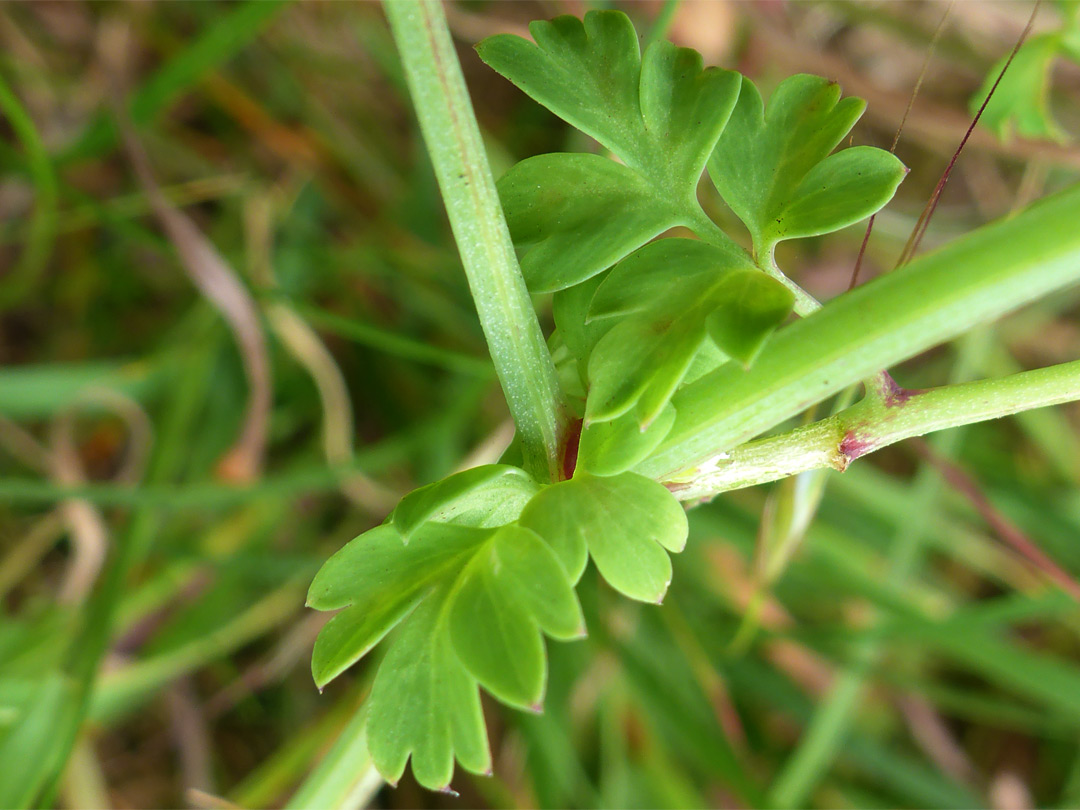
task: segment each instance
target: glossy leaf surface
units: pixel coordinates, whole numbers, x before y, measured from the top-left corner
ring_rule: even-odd
[[[645,177],[628,167],[598,155],[561,153],[541,155],[522,161],[509,170],[497,184],[515,245],[521,253],[521,267],[531,292],[551,292],[576,285],[611,266],[638,247],[684,220],[678,206],[673,205]]]
[[[450,632],[456,652],[469,671],[492,695],[511,705],[539,710],[546,680],[546,666],[541,628],[561,638],[575,638],[584,635],[584,622],[567,573],[549,547],[533,531],[516,526],[502,528],[472,561],[458,582],[450,613]]]
[[[391,783],[397,783],[411,755],[413,773],[419,784],[434,790],[447,789],[453,774],[455,757],[468,771],[481,774],[490,771],[491,761],[476,680],[470,675],[453,650],[447,627],[449,587],[445,585],[418,607],[402,625],[377,673],[368,702],[368,745],[374,763],[380,774]]]
[[[547,661],[541,631],[563,640],[584,636],[584,621],[569,576],[554,551],[536,533],[515,525],[494,529],[426,521],[418,525],[408,546],[391,523],[376,527],[345,546],[324,565],[310,587],[308,604],[322,610],[346,607],[329,621],[316,640],[311,669],[320,688],[364,656],[396,626],[401,625],[373,685],[368,733],[376,766],[388,781],[398,779],[411,753],[415,776],[424,786],[439,790],[449,784],[455,755],[469,771],[484,772],[490,765],[476,691],[478,682],[504,703],[523,708],[537,708],[543,698]],[[475,489],[463,485],[516,477],[498,469],[486,469],[442,488],[456,497]],[[441,514],[440,509],[420,509],[418,505],[431,503],[431,489],[418,491],[416,513]]]
[[[308,605],[320,610],[346,609],[335,615],[318,635],[312,657],[312,671],[316,684],[321,688],[361,658],[391,630],[438,583],[463,564],[487,538],[485,530],[428,523],[407,547],[392,525],[379,526],[350,542],[324,564],[309,588]]]

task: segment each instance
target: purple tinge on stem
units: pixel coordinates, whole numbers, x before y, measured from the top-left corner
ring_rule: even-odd
[[[840,463],[841,472],[853,461],[871,452],[877,447],[872,438],[862,438],[855,428],[846,431],[839,445]]]
[[[921,392],[916,389],[905,389],[895,382],[895,380],[887,372],[883,372],[881,376],[881,381],[880,393],[882,401],[886,408],[890,408],[903,406],[910,399]]]

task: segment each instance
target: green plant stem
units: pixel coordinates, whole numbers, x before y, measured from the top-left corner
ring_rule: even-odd
[[[516,425],[527,469],[542,480],[558,480],[562,445],[565,440],[567,416],[553,364],[522,275],[500,205],[493,178],[441,5],[435,0],[396,0],[383,4],[403,63],[420,125],[446,205],[448,215],[497,374]]]
[[[802,317],[806,317],[820,310],[823,305],[815,298],[785,274],[776,263],[771,249],[770,250],[765,253],[756,253],[758,266],[767,274],[778,280],[791,290],[795,296],[794,312]]]
[[[1013,218],[984,227],[936,251],[919,257],[899,272],[882,276],[833,300],[816,313],[780,330],[748,371],[730,362],[686,387],[672,400],[678,415],[672,431],[653,455],[636,468],[638,473],[665,481],[749,440],[812,405],[877,372],[1050,293],[1080,281],[1080,189],[1078,185],[1034,205]]]
[[[52,164],[34,124],[15,94],[0,77],[0,113],[8,122],[17,138],[22,142],[26,153],[26,166],[37,193],[34,212],[27,230],[26,244],[17,262],[7,272],[0,274],[0,312],[22,301],[32,290],[49,256],[57,228],[57,182]]]
[[[843,471],[853,460],[904,439],[1080,399],[1080,360],[1008,376],[913,392],[896,391],[893,401],[868,397],[834,416],[783,434],[741,445],[694,474],[687,484],[679,484],[676,493],[682,500],[695,500],[729,490],[765,483],[814,469],[829,468]]]

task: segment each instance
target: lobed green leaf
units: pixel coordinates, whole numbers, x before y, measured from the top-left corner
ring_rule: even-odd
[[[890,200],[907,170],[891,153],[870,147],[855,147],[828,158],[862,115],[866,102],[857,98],[840,99],[840,86],[821,77],[802,74],[785,79],[771,96],[767,112],[755,83],[744,77],[736,105],[709,161],[709,175],[723,199],[748,227],[758,256],[771,256],[772,247],[781,240],[829,233],[872,215]]]
[[[528,27],[534,43],[516,35],[502,34],[483,39],[475,48],[483,61],[556,115],[597,140],[624,160],[637,161],[637,147],[644,133],[639,101],[640,53],[637,34],[630,19],[624,13],[613,11],[591,11],[582,20],[565,14],[548,21],[534,21]]]
[[[638,317],[626,319],[614,326],[597,344],[588,363],[589,392],[586,404],[585,426],[591,427],[592,423],[616,419],[635,409],[639,420],[639,429],[646,431],[671,400],[705,338],[704,313],[697,311],[694,317],[676,319]]]
[[[531,292],[559,291],[583,282],[612,265],[648,241],[684,221],[677,206],[661,195],[650,181],[632,169],[599,155],[558,153],[537,156],[518,163],[496,183],[514,242],[521,255],[521,269]]]
[[[794,298],[791,291],[771,277],[753,271],[735,271],[714,282],[702,295],[715,307],[705,320],[706,329],[716,347],[746,368],[750,366],[774,331],[791,314]]]
[[[345,608],[331,618],[318,634],[313,648],[311,665],[313,678],[317,687],[321,689],[358,661],[379,643],[428,593],[421,590],[412,590],[403,597],[372,604],[366,602]]]
[[[486,530],[446,524],[426,524],[407,547],[393,525],[385,524],[364,533],[344,546],[325,563],[316,575],[308,591],[307,606],[320,610],[335,610],[352,604],[371,603],[423,587],[455,567],[489,535]]]
[[[537,532],[561,556],[572,581],[579,579],[586,562],[586,550],[592,557],[600,573],[610,585],[630,598],[648,602],[661,602],[671,579],[671,563],[665,550],[679,552],[684,547],[688,530],[686,517],[681,505],[667,489],[656,482],[633,473],[603,478],[579,471],[573,479],[553,485],[536,496],[521,514],[520,524]]]
[[[525,609],[503,585],[489,559],[493,552],[489,547],[487,552],[477,556],[461,577],[453,596],[449,620],[449,631],[457,655],[468,671],[494,696],[508,705],[539,711],[546,680],[546,668],[543,641],[538,628]]]
[[[676,416],[674,408],[668,403],[644,430],[640,427],[644,420],[638,409],[632,409],[621,416],[609,421],[593,422],[583,429],[580,439],[577,464],[578,468],[598,476],[612,476],[631,469],[646,458],[664,439],[674,424]]]
[[[377,673],[368,702],[368,747],[377,770],[390,783],[397,784],[411,755],[413,775],[422,786],[435,790],[447,790],[453,774],[455,757],[465,769],[475,773],[490,773],[491,760],[476,680],[471,676],[454,651],[446,628],[450,587],[444,584],[417,608],[402,625]]]
[[[368,726],[373,759],[381,774],[391,782],[399,778],[410,756],[417,780],[427,788],[445,789],[452,775],[455,755],[465,768],[482,773],[491,767],[476,691],[478,683],[500,700],[513,706],[539,709],[546,680],[546,660],[542,632],[563,640],[584,636],[584,620],[568,574],[554,551],[533,531],[514,525],[492,528],[423,521],[424,516],[470,515],[479,523],[493,522],[492,516],[456,508],[466,501],[474,511],[479,500],[524,475],[514,468],[493,466],[450,477],[403,500],[402,520],[414,537],[407,546],[393,523],[379,526],[346,545],[323,566],[310,587],[308,605],[324,610],[345,607],[320,631],[312,657],[312,674],[320,688],[366,654],[397,625],[400,629],[373,685]],[[507,506],[488,501],[491,512],[505,515]],[[434,495],[440,492],[450,500],[445,508]],[[511,498],[521,496],[520,483],[512,488]]]
[[[622,163],[591,155],[545,155],[519,163],[498,184],[514,243],[524,252],[521,265],[530,289],[536,292],[564,289],[595,275],[669,228],[680,224],[692,227],[704,218],[696,198],[697,183],[737,99],[740,81],[738,73],[704,67],[699,53],[664,42],[653,43],[641,58],[634,26],[625,14],[615,11],[590,11],[583,20],[565,16],[529,26],[536,44],[510,34],[486,38],[476,49],[484,61],[540,103],[608,148]]]
[[[585,636],[586,630],[581,608],[566,570],[550,546],[536,533],[522,527],[514,526],[503,529],[493,542],[491,562],[505,586],[525,607],[542,630],[553,638],[561,640],[575,640]]]
[[[484,40],[476,48],[482,60],[548,109],[608,148],[626,165],[655,180],[684,186],[688,178],[696,182],[739,94],[739,74],[717,68],[705,68],[698,52],[666,42],[653,43],[641,58],[636,31],[628,16],[618,11],[598,10],[587,12],[583,21],[568,15],[529,24],[535,44],[514,35],[497,35]]]
[[[318,635],[312,655],[312,675],[320,689],[363,657],[448,575],[462,564],[489,535],[486,530],[442,524],[426,524],[407,547],[393,525],[381,525],[351,541],[324,564],[309,587],[307,605],[320,610],[345,609],[333,617]]]
[[[450,612],[449,627],[455,650],[471,674],[493,695],[507,704],[539,711],[546,680],[546,665],[541,628],[558,637],[579,639],[584,633],[584,622],[577,599],[564,568],[542,539],[530,530],[517,526],[509,526],[499,530],[481,552],[476,555],[458,582]]]

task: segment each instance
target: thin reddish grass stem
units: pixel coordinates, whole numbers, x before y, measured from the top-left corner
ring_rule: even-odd
[[[937,184],[926,206],[921,214],[895,267],[900,267],[911,259],[917,251],[939,202],[945,186],[958,159],[988,104],[1031,30],[1042,1],[1037,0],[1028,21],[1017,42],[998,75],[992,87],[973,118],[964,136]]]
[[[937,468],[945,480],[972,505],[986,523],[1003,541],[1049,580],[1055,583],[1074,599],[1080,602],[1080,583],[1044,552],[1018,527],[995,507],[974,479],[958,465],[935,452],[930,445],[921,439],[913,439],[912,444],[917,453],[925,460]]]
[[[908,118],[922,87],[930,63],[954,3],[950,2],[939,22],[934,32],[914,87],[890,147],[890,153],[895,154],[900,139]],[[876,213],[870,217],[856,260],[848,289],[852,289],[857,285],[862,263],[876,219]]]

